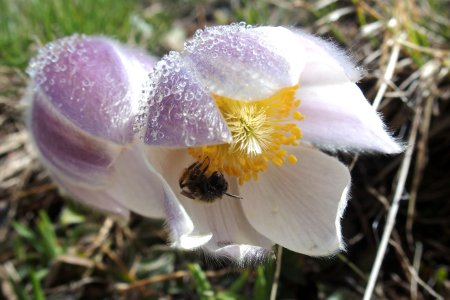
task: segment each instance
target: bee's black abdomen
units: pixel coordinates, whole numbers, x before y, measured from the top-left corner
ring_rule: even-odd
[[[209,203],[211,203],[220,198],[227,192],[228,187],[228,183],[222,173],[218,171],[214,171],[210,176],[206,175],[206,172],[209,166],[209,162],[205,159],[202,163],[196,162],[187,168],[183,173],[179,181],[180,188],[182,189],[182,194],[190,198]]]

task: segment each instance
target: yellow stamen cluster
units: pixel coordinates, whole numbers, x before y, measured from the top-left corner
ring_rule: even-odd
[[[261,100],[249,101],[237,100],[221,96],[213,95],[217,105],[227,123],[233,139],[230,144],[223,144],[189,148],[189,153],[201,162],[208,156],[210,163],[209,170],[217,170],[238,178],[240,184],[252,178],[256,180],[259,172],[266,170],[269,161],[278,166],[282,165],[286,160],[293,164],[297,162],[297,158],[282,148],[283,145],[298,145],[302,134],[294,120],[300,120],[304,117],[295,109],[300,105],[300,100],[294,98],[298,85],[280,89],[271,97]]]

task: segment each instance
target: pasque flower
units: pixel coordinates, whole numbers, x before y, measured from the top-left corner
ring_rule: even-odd
[[[359,71],[348,56],[332,44],[298,30],[279,27],[253,27],[236,24],[209,28],[197,32],[181,53],[171,52],[160,60],[151,71],[153,60],[107,39],[73,37],[51,44],[31,63],[30,106],[28,122],[39,152],[56,181],[77,199],[116,213],[125,214],[130,210],[145,216],[166,218],[174,245],[187,249],[201,247],[209,252],[230,257],[239,261],[263,258],[275,243],[294,251],[315,256],[329,255],[344,247],[340,231],[340,219],[346,204],[350,178],[348,169],[335,158],[318,150],[394,153],[401,152],[401,147],[386,131],[382,122],[354,82],[360,78]],[[227,195],[209,204],[181,193],[180,178],[184,171],[197,161],[208,176],[216,171],[223,175],[228,185]],[[61,65],[67,66],[63,71],[57,71]]]

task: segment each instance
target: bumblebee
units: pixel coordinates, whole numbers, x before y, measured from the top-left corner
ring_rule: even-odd
[[[228,187],[228,183],[222,173],[218,171],[215,171],[208,175],[206,173],[209,167],[209,159],[207,158],[201,162],[196,162],[185,169],[179,180],[179,185],[182,190],[180,194],[192,199],[208,203],[212,203],[226,195],[233,198],[242,199],[242,197],[227,193]]]

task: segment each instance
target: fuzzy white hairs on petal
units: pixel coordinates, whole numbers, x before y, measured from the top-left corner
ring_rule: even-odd
[[[327,52],[331,56],[338,61],[339,65],[343,68],[345,73],[349,79],[353,82],[357,82],[363,77],[364,73],[364,69],[356,63],[352,56],[338,46],[336,42],[332,40],[328,40],[326,41],[321,38],[296,28],[291,28],[292,31],[304,38],[308,39],[317,44]]]

